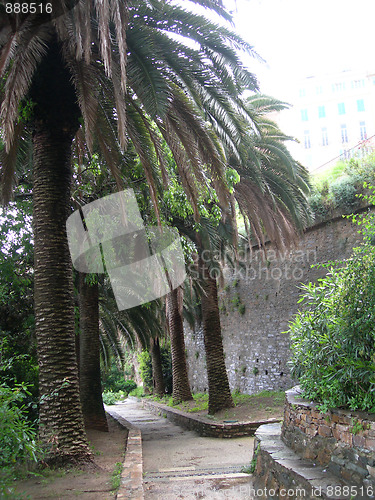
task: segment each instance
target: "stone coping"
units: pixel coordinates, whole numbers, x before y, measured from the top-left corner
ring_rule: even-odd
[[[186,429],[196,431],[200,436],[207,437],[230,438],[245,436],[253,436],[260,425],[280,422],[280,419],[269,419],[262,421],[248,422],[222,423],[214,422],[199,416],[194,415],[166,405],[152,401],[142,399],[141,401],[144,407],[156,414],[165,416],[170,421]]]
[[[338,500],[351,499],[352,492],[345,482],[341,480],[325,468],[299,456],[284,443],[281,438],[281,424],[270,424],[259,427],[255,434],[255,447],[257,455],[257,462],[254,477],[254,489],[264,493],[259,497],[265,500],[273,500],[281,498],[292,499],[316,500],[321,499]],[[355,496],[356,499],[369,499],[369,496]],[[286,492],[291,492],[288,496]]]
[[[144,500],[143,479],[143,466],[142,443],[142,437],[140,429],[133,425],[113,410],[107,407],[106,408],[106,412],[118,422],[122,426],[128,429],[128,434],[126,446],[125,456],[123,464],[123,469],[121,475],[121,483],[116,498],[118,500]]]
[[[318,404],[314,403],[315,402],[309,400],[303,399],[301,395],[302,393],[300,386],[295,386],[285,392],[287,401],[290,405],[294,405],[303,407],[307,408],[316,409],[317,412],[322,413],[317,408]],[[329,408],[328,413],[334,414],[345,417],[352,417],[360,419],[365,419],[370,421],[375,422],[375,413],[369,413],[361,411],[349,410],[337,408]]]

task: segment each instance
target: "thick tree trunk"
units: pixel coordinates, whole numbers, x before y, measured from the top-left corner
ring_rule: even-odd
[[[161,355],[159,339],[158,337],[154,338],[151,338],[151,349],[150,347],[152,365],[153,385],[154,393],[159,396],[164,396],[165,392],[165,386],[162,368]]]
[[[40,439],[49,449],[49,460],[59,462],[88,460],[91,456],[86,439],[79,396],[78,377],[75,345],[72,269],[66,233],[66,221],[69,209],[71,172],[70,160],[72,136],[39,126],[33,133],[34,159],[33,173],[34,177],[33,198],[34,212],[35,274],[35,310],[39,368],[40,418]]]
[[[191,392],[188,375],[186,360],[184,335],[183,326],[183,319],[180,310],[178,300],[178,289],[175,289],[167,295],[167,300],[168,318],[171,344],[172,366],[173,388],[173,400],[178,401],[185,401],[193,399]]]
[[[80,316],[80,345],[79,374],[80,396],[85,427],[102,431],[108,431],[108,425],[102,399],[102,394],[100,364],[99,316],[99,302],[98,283],[88,284],[85,279],[86,275],[83,273],[79,273],[79,294]]]
[[[220,317],[218,303],[217,287],[216,278],[210,276],[209,270],[200,257],[200,269],[203,280],[202,281],[203,290],[202,297],[202,314],[204,341],[207,367],[209,398],[208,413],[213,414],[223,409],[234,407],[234,403],[231,395],[225,363],[223,344],[222,339]]]
[[[78,374],[75,347],[74,313],[72,267],[66,233],[66,221],[69,214],[71,174],[71,150],[73,138],[79,126],[80,111],[76,102],[76,95],[71,76],[62,59],[60,46],[55,40],[51,40],[47,54],[39,66],[30,90],[30,96],[34,104],[33,113],[33,200],[34,212],[35,292],[34,296],[39,369],[40,419],[40,437],[48,452],[47,461],[62,463],[92,460],[86,438],[79,395]]]

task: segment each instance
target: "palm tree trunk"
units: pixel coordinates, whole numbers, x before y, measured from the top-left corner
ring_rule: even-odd
[[[151,349],[150,349],[152,365],[153,385],[154,393],[160,396],[164,396],[165,392],[165,386],[163,374],[162,370],[161,355],[159,339],[160,338],[156,337],[151,339]]]
[[[193,399],[191,392],[189,381],[186,361],[185,346],[182,315],[180,311],[178,300],[178,289],[174,289],[167,296],[168,319],[171,345],[172,365],[173,389],[172,397],[174,401],[185,401]]]
[[[199,257],[199,263],[202,280],[203,291],[201,299],[202,303],[202,316],[204,340],[206,358],[209,394],[208,413],[213,414],[223,409],[234,407],[234,403],[231,394],[225,363],[224,353],[221,330],[220,315],[219,311],[216,278],[212,277],[201,257]]]
[[[98,282],[91,284],[87,283],[85,273],[79,273],[79,293],[80,315],[80,345],[79,374],[80,396],[85,427],[102,431],[108,431],[108,425],[102,399],[102,394],[100,364],[99,316],[99,303]]]
[[[48,448],[49,460],[59,463],[89,460],[91,456],[86,439],[79,396],[78,376],[75,343],[72,269],[66,233],[66,221],[69,211],[71,172],[71,153],[72,135],[59,127],[53,129],[42,121],[34,123],[33,142],[34,162],[33,166],[34,184],[33,188],[35,261],[35,311],[39,369],[40,417],[39,433],[43,444]]]

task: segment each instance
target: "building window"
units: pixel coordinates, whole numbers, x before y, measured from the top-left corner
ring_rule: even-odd
[[[341,115],[345,114],[345,104],[343,103],[338,103],[338,111],[339,115]]]
[[[323,128],[322,129],[322,144],[323,146],[327,146],[328,144],[328,135],[327,128],[325,127]]]
[[[362,79],[358,79],[360,80],[353,80],[352,83],[352,88],[354,89],[363,88],[365,85],[365,81]]]
[[[308,116],[307,109],[303,109],[302,111],[301,109],[301,120],[304,121],[308,121]]]
[[[344,90],[345,90],[345,84],[344,82],[340,82],[332,85],[332,88],[333,92],[340,92]]]
[[[363,140],[367,139],[367,136],[366,125],[364,121],[361,121],[360,124],[360,136],[361,140]]]
[[[310,149],[311,147],[310,134],[308,130],[306,131],[304,131],[304,148],[306,149]]]
[[[344,125],[341,125],[341,137],[342,143],[348,143],[348,139],[347,128],[346,124],[342,124]]]
[[[321,86],[317,86],[316,89],[316,94],[319,95],[323,93],[323,87]]]
[[[318,112],[319,118],[325,118],[326,115],[325,110],[325,106],[319,106],[318,108]]]
[[[365,111],[364,99],[363,101],[363,99],[359,99],[358,101],[357,99],[357,111],[360,112]]]
[[[299,96],[301,97],[305,97],[306,95],[306,90],[303,88],[299,90]]]

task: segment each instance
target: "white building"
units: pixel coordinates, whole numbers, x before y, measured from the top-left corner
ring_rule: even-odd
[[[320,171],[330,166],[341,158],[351,157],[355,153],[360,154],[371,151],[375,145],[375,73],[344,71],[339,73],[322,76],[313,76],[299,81],[289,101],[294,105],[288,116],[280,117],[282,122],[281,126],[299,140],[299,145],[291,148],[296,158],[311,171]]]

